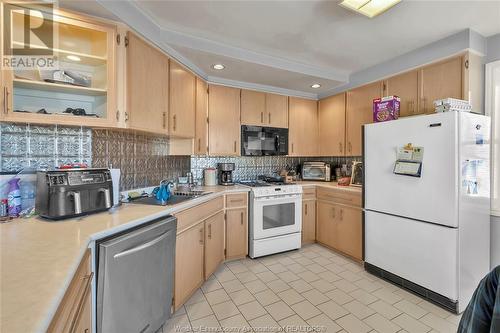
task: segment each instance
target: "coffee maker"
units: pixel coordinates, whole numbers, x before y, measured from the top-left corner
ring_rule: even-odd
[[[235,168],[235,164],[233,163],[218,163],[217,170],[218,168],[218,174],[219,184],[222,185],[234,185],[232,174]]]

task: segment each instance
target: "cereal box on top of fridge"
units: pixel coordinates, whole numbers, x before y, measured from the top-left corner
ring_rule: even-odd
[[[387,97],[378,98],[373,100],[373,118],[374,122],[380,122],[398,119],[400,110],[400,98],[397,96],[385,96]]]

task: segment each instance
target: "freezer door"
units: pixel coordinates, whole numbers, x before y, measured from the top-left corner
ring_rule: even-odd
[[[454,301],[458,301],[458,268],[457,263],[458,229],[403,218],[375,212],[366,212],[365,219],[365,261],[442,295]]]
[[[365,178],[365,208],[371,210],[449,226],[458,226],[458,174],[459,170],[458,161],[458,124],[456,111],[438,114],[412,117],[381,123],[366,125],[364,134]],[[424,148],[421,177],[416,177],[394,174],[394,170],[398,147],[402,147],[409,143]]]
[[[99,254],[97,304],[97,333],[141,332],[145,333],[154,332],[169,318],[172,300],[174,263],[176,232],[176,220],[173,216],[142,228],[135,230],[99,244]]]

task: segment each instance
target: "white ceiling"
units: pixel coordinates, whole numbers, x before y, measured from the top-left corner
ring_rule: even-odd
[[[223,80],[241,81],[305,92],[321,93],[347,82],[350,74],[360,71],[461,31],[469,28],[486,37],[500,32],[500,1],[404,1],[380,16],[370,19],[340,7],[336,1],[193,1],[131,0],[137,9],[162,30],[161,39],[209,76],[217,77]],[[91,11],[95,15],[100,15],[93,1],[64,0],[65,5],[83,11]],[[215,72],[209,67],[216,62],[223,62],[226,66],[225,71]],[[309,87],[314,82],[322,82],[322,88],[314,90]],[[100,0],[101,3],[114,0]]]

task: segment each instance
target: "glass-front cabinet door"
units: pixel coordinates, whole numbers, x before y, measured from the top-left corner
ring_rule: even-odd
[[[110,126],[116,122],[115,69],[116,45],[116,27],[102,22],[96,22],[80,16],[63,12],[48,6],[41,5],[26,7],[22,3],[3,3],[2,4],[2,111],[2,120],[20,122],[96,126]],[[11,60],[7,67],[5,59]]]

